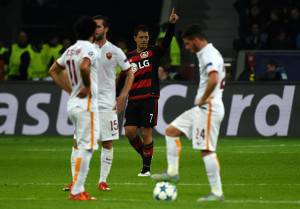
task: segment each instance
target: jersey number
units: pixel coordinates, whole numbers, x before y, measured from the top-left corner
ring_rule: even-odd
[[[112,120],[114,121],[110,121],[111,129],[111,131],[117,131],[118,129],[118,121],[116,120]]]
[[[77,72],[76,69],[74,60],[68,60],[66,61],[67,65],[68,71],[72,86],[73,86],[77,85],[78,81],[78,78],[76,72]]]
[[[153,113],[151,113],[150,116],[150,124],[152,121],[153,117]]]

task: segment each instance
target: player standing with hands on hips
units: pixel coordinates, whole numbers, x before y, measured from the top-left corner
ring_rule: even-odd
[[[138,152],[142,159],[143,163],[142,171],[137,176],[150,176],[150,169],[153,152],[153,140],[152,136],[153,128],[157,123],[157,113],[159,93],[160,89],[159,87],[158,68],[160,59],[169,47],[174,33],[175,24],[179,18],[174,9],[173,9],[169,18],[169,24],[164,38],[160,46],[149,46],[149,31],[146,25],[138,25],[134,31],[134,40],[136,43],[136,49],[128,54],[127,56],[131,64],[131,68],[134,72],[135,79],[130,90],[128,98],[128,102],[125,114],[125,134],[133,148]],[[122,85],[122,77],[120,77],[118,84],[118,90]],[[141,137],[136,133],[139,127],[141,131]]]
[[[192,25],[185,30],[182,36],[185,48],[191,52],[196,53],[199,63],[200,77],[200,81],[197,94],[195,100],[195,107],[186,111],[176,118],[167,128],[165,133],[167,153],[168,168],[166,173],[152,175],[152,178],[157,181],[168,181],[177,182],[179,179],[179,159],[181,147],[179,137],[183,133],[192,140],[193,148],[201,151],[211,189],[211,193],[198,199],[197,201],[220,201],[224,200],[220,174],[220,167],[216,152],[220,126],[224,116],[224,108],[222,100],[222,96],[225,82],[225,73],[224,62],[222,56],[216,48],[210,43],[208,43],[206,35],[202,31],[201,27],[197,25]]]
[[[84,16],[78,19],[74,26],[75,33],[77,38],[77,42],[66,50],[63,54],[50,68],[49,73],[57,85],[69,93],[71,94],[67,104],[67,109],[68,115],[75,127],[76,145],[78,152],[75,161],[74,171],[72,169],[73,177],[69,200],[94,200],[95,198],[90,196],[85,190],[84,186],[89,170],[89,166],[93,151],[98,149],[97,138],[99,136],[98,127],[97,94],[97,77],[95,65],[95,62],[99,55],[92,43],[95,37],[96,24],[92,18]]]

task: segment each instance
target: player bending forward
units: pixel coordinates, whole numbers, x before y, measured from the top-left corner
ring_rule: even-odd
[[[166,173],[152,175],[152,178],[157,181],[171,181],[175,182],[179,180],[179,158],[181,149],[179,136],[183,133],[190,139],[192,139],[193,148],[201,151],[211,189],[211,193],[198,199],[197,201],[220,201],[224,200],[220,174],[220,166],[217,157],[216,151],[220,125],[224,116],[224,108],[222,100],[224,85],[225,71],[223,58],[219,52],[212,44],[208,42],[200,27],[196,25],[192,25],[185,30],[182,36],[185,48],[191,52],[196,53],[199,63],[200,77],[200,81],[195,101],[196,106],[186,111],[176,118],[167,128],[165,132],[167,154],[168,168]]]

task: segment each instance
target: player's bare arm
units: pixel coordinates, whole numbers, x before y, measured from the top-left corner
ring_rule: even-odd
[[[90,59],[86,58],[83,58],[80,64],[80,70],[84,87],[83,86],[77,96],[81,98],[83,98],[90,94],[90,67],[91,63]]]
[[[52,78],[56,85],[57,85],[68,93],[70,94],[71,92],[71,85],[70,85],[68,77],[66,72],[64,68],[57,63],[55,61],[50,68],[48,73]]]
[[[209,78],[208,83],[202,98],[197,101],[197,105],[200,106],[204,105],[207,101],[213,91],[217,85],[218,83],[219,75],[217,71],[213,71],[209,73]]]
[[[117,109],[118,113],[122,112],[123,111],[125,107],[125,103],[126,99],[131,87],[134,80],[134,74],[130,67],[129,69],[126,70],[126,78],[124,86],[119,96],[116,98],[117,102]]]

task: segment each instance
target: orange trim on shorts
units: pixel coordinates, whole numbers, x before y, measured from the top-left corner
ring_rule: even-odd
[[[211,100],[209,97],[208,102],[208,113],[207,120],[206,135],[206,140],[205,138],[206,144],[206,148],[204,149],[209,150],[210,133],[211,131],[211,117],[212,107]]]
[[[88,98],[87,107],[87,111],[90,111],[91,107],[91,96],[89,94]]]
[[[180,159],[181,147],[181,142],[179,138],[175,140],[176,145],[179,159]]]
[[[90,126],[91,124],[90,135],[91,139],[90,144],[90,148],[92,151],[94,144],[94,113],[92,112],[90,112]]]
[[[74,185],[76,182],[78,178],[79,173],[81,165],[82,158],[81,157],[77,157],[79,158],[76,158],[75,165],[75,173],[73,179],[72,185]]]

